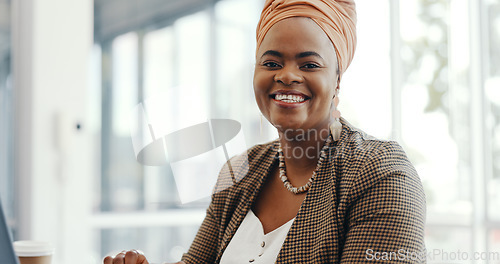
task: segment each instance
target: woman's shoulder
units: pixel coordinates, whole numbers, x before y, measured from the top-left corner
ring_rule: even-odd
[[[381,140],[371,136],[347,123],[343,123],[345,133],[336,147],[340,148],[334,158],[336,163],[339,197],[339,207],[343,210],[354,210],[350,207],[356,205],[357,211],[351,211],[352,224],[375,215],[395,210],[410,216],[415,212],[419,214],[425,214],[425,195],[422,183],[414,167],[401,146],[398,142],[389,140]],[[414,216],[417,220],[419,216]]]
[[[338,150],[336,156],[342,170],[341,177],[341,185],[348,189],[353,188],[357,189],[356,193],[363,193],[362,189],[366,189],[370,188],[374,185],[387,181],[395,181],[401,184],[413,184],[420,187],[420,179],[414,167],[402,147],[398,142],[390,140],[381,140],[367,134],[351,125],[343,119],[343,134],[340,141],[337,146]]]
[[[340,148],[343,155],[351,156],[356,159],[369,161],[370,160],[378,160],[395,158],[408,159],[404,150],[398,142],[391,140],[380,139],[370,135],[348,123],[344,118],[341,121],[343,125],[343,133],[337,147]]]
[[[374,182],[390,175],[398,174],[401,177],[407,177],[418,181],[418,175],[415,169],[403,148],[398,142],[391,140],[386,140],[378,139],[356,128],[342,119],[344,133],[336,147],[338,148],[337,157],[343,165],[343,180],[350,181],[365,181]]]

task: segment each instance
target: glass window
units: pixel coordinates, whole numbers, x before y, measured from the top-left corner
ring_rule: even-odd
[[[193,122],[201,113],[210,116],[240,120],[249,117],[243,125],[245,131],[259,130],[259,114],[253,99],[252,81],[254,42],[254,32],[260,6],[253,1],[243,0],[220,1],[203,11],[186,15],[165,26],[154,29],[141,29],[121,35],[108,42],[100,43],[101,78],[102,88],[102,140],[101,187],[92,223],[95,233],[95,252],[103,256],[117,249],[134,248],[139,247],[147,253],[151,262],[178,261],[182,253],[186,252],[204,216],[210,197],[187,203],[181,203],[171,165],[148,166],[140,164],[136,159],[130,132],[131,111],[141,103],[144,108],[149,123],[161,124],[161,132]],[[248,133],[247,142],[255,144],[262,137]],[[255,10],[254,14],[247,14],[246,18],[236,15],[238,10]],[[152,101],[162,103],[152,108]],[[121,224],[109,224],[115,221]]]
[[[426,230],[427,263],[471,263],[467,258],[463,258],[459,262],[461,255],[459,252],[465,252],[468,254],[472,252],[472,238],[470,228],[448,227],[428,227]]]
[[[0,197],[9,223],[14,229],[14,186],[13,163],[13,89],[11,79],[11,4],[9,0],[0,0],[0,147]]]
[[[498,221],[500,220],[500,211],[497,209],[500,208],[500,117],[500,3],[497,1],[485,1],[487,13],[487,18],[486,29],[489,42],[486,56],[488,65],[488,71],[485,86],[487,113],[486,125],[487,127],[487,140],[492,140],[485,145],[490,146],[489,152],[486,156],[489,162],[486,171],[488,176],[488,205],[490,217]]]
[[[143,200],[143,192],[142,171],[139,163],[133,162],[135,158],[130,139],[129,119],[131,110],[138,102],[138,73],[137,69],[138,37],[136,33],[129,33],[116,38],[111,45],[110,61],[112,75],[102,77],[110,80],[111,85],[105,98],[106,102],[107,118],[102,118],[102,146],[103,150],[102,157],[102,192],[101,211],[126,211],[142,209],[144,205]]]
[[[471,177],[470,145],[469,136],[470,88],[468,84],[468,61],[464,60],[469,52],[467,42],[467,33],[463,28],[463,23],[456,19],[466,16],[467,5],[457,6],[446,0],[428,1],[413,0],[400,2],[401,12],[401,38],[402,42],[401,57],[403,64],[402,113],[402,138],[405,149],[412,160],[423,182],[427,198],[428,215],[445,217],[451,214],[461,217],[469,217],[472,211],[470,181]]]
[[[253,75],[255,59],[255,29],[258,21],[261,5],[258,1],[238,0],[226,0],[218,2],[215,6],[216,24],[216,49],[214,53],[216,60],[214,69],[215,81],[213,101],[212,106],[215,110],[214,116],[230,118],[241,121],[248,146],[267,141],[276,137],[275,130],[261,115],[254,98],[253,81]],[[237,10],[248,10],[248,12],[241,12]]]
[[[353,61],[343,76],[340,84],[339,109],[344,117],[351,123],[367,133],[376,137],[386,139],[391,136],[392,130],[391,110],[392,102],[391,89],[390,32],[390,14],[389,1],[356,1],[358,18],[357,24],[358,40]]]

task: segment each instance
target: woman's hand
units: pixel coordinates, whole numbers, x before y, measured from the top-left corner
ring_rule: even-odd
[[[136,250],[130,250],[128,251],[123,251],[114,256],[108,256],[104,258],[103,263],[106,264],[149,264],[149,263],[144,255]]]
[[[114,256],[108,256],[104,258],[103,263],[104,264],[149,264],[149,263],[144,255],[136,250],[131,250],[127,251],[123,251],[113,257]],[[185,262],[181,261],[179,262],[173,264],[185,264]]]

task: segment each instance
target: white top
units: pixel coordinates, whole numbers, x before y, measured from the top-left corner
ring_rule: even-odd
[[[221,259],[220,264],[248,263],[257,264],[264,264],[275,263],[280,250],[295,217],[286,223],[272,231],[264,235],[264,230],[260,221],[253,211],[249,209],[249,211],[225,250]]]

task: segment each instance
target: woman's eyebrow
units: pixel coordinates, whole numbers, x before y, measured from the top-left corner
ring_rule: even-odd
[[[302,52],[298,54],[295,56],[297,59],[306,57],[313,56],[317,57],[323,60],[324,60],[317,52],[311,51],[305,51],[307,52]],[[265,51],[261,57],[261,58],[267,55],[278,57],[283,57],[282,53],[279,52],[275,50],[267,50],[266,53]]]
[[[282,57],[282,53],[279,52],[274,50],[267,50],[261,57],[261,58],[267,55],[275,56],[278,57]]]
[[[296,58],[302,58],[306,57],[313,56],[317,57],[323,60],[324,60],[317,52],[311,51],[305,51],[307,52],[303,52],[296,55]]]

